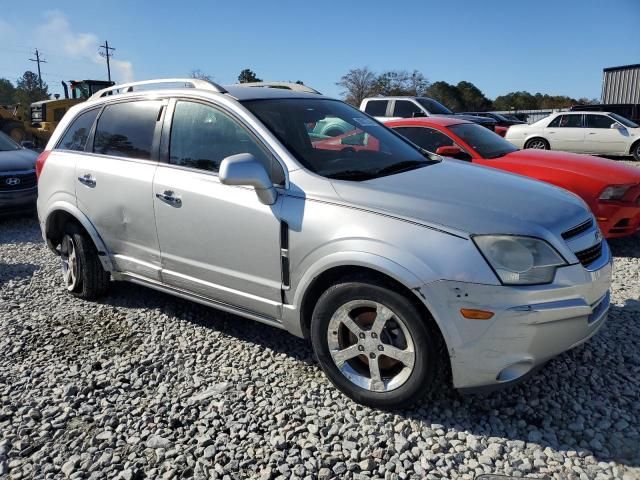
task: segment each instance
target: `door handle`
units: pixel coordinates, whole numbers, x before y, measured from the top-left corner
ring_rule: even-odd
[[[595,132],[588,132],[588,135],[594,135],[597,133]]]
[[[97,182],[96,181],[94,177],[90,174],[86,174],[78,178],[78,182],[79,181],[83,184],[90,187],[95,187]]]
[[[156,197],[162,201],[172,206],[176,207],[180,207],[182,203],[180,196],[176,196],[174,192],[170,190],[167,190],[162,193],[156,193]]]

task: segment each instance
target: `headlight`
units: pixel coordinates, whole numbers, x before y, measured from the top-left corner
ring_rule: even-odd
[[[599,198],[601,200],[620,200],[624,197],[626,193],[633,185],[613,185],[608,187],[604,189]]]
[[[518,285],[528,285],[549,283],[553,281],[556,268],[567,264],[557,251],[543,240],[531,237],[500,235],[483,235],[472,237],[475,243],[503,284]]]

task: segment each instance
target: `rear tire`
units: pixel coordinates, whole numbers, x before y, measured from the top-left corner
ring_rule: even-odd
[[[61,243],[61,252],[63,279],[66,288],[72,295],[85,299],[95,299],[105,294],[109,288],[110,274],[104,270],[93,242],[86,232],[72,223],[66,225]]]
[[[550,145],[548,141],[544,139],[539,137],[534,137],[536,138],[529,139],[525,144],[524,148],[527,149],[539,149],[548,150],[550,149]]]
[[[355,281],[347,281],[330,287],[319,299],[314,309],[311,324],[311,342],[320,365],[331,382],[346,395],[357,402],[374,408],[395,409],[406,407],[420,400],[444,378],[449,370],[444,362],[446,350],[444,343],[432,319],[426,317],[409,299],[380,282],[359,278]]]
[[[640,162],[640,141],[638,141],[632,146],[631,150],[634,160]]]

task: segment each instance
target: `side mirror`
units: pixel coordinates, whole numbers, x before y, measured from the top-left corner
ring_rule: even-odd
[[[615,122],[609,127],[612,129],[625,130],[625,127],[621,124],[617,122]]]
[[[34,147],[34,143],[31,141],[23,141],[19,144],[24,148],[29,149],[33,149]]]
[[[436,150],[436,154],[443,156],[465,161],[469,161],[473,158],[466,152],[456,145],[451,146],[441,146]]]
[[[426,117],[427,115],[422,111],[414,111],[412,115],[413,118]]]
[[[453,145],[451,146],[444,146],[438,147],[435,153],[442,156],[451,157],[456,158],[456,156],[460,156],[463,153],[460,147]]]
[[[277,193],[266,169],[254,156],[248,153],[243,153],[227,157],[222,160],[219,170],[218,176],[221,183],[227,185],[244,185],[254,187],[257,195],[261,202],[266,205],[273,205],[277,198]]]

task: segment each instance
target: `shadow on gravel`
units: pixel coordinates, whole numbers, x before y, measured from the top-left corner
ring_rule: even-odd
[[[640,439],[628,438],[624,432],[625,426],[619,412],[632,419],[639,415],[638,383],[620,365],[633,361],[632,356],[614,363],[602,361],[603,356],[610,355],[608,343],[619,341],[616,331],[604,332],[608,338],[595,337],[585,344],[552,360],[535,375],[524,382],[486,395],[461,395],[449,386],[444,386],[411,409],[394,413],[429,425],[440,424],[444,430],[452,429],[520,442],[523,449],[528,441],[554,450],[575,451],[580,456],[592,454],[600,461],[614,460],[632,466],[640,466],[640,453],[637,448]],[[111,294],[103,303],[118,307],[158,309],[161,313],[208,328],[289,356],[305,364],[318,367],[308,342],[271,327],[133,284],[115,283]],[[617,323],[635,314],[626,307],[612,306],[612,315],[617,318],[607,326],[614,330]],[[640,301],[630,300],[626,303],[633,308],[640,308]]]
[[[111,294],[102,300],[102,303],[119,307],[132,308],[155,308],[167,315],[232,336],[240,340],[258,344],[279,353],[283,353],[308,365],[316,363],[310,346],[306,341],[277,328],[225,312],[200,304],[134,284],[116,282],[111,285]]]
[[[636,233],[636,234],[628,237],[609,239],[608,241],[613,257],[640,258],[640,233]]]
[[[9,281],[10,280],[17,280],[29,277],[31,277],[35,271],[39,268],[37,265],[29,263],[23,263],[9,264],[0,262],[0,286]]]

